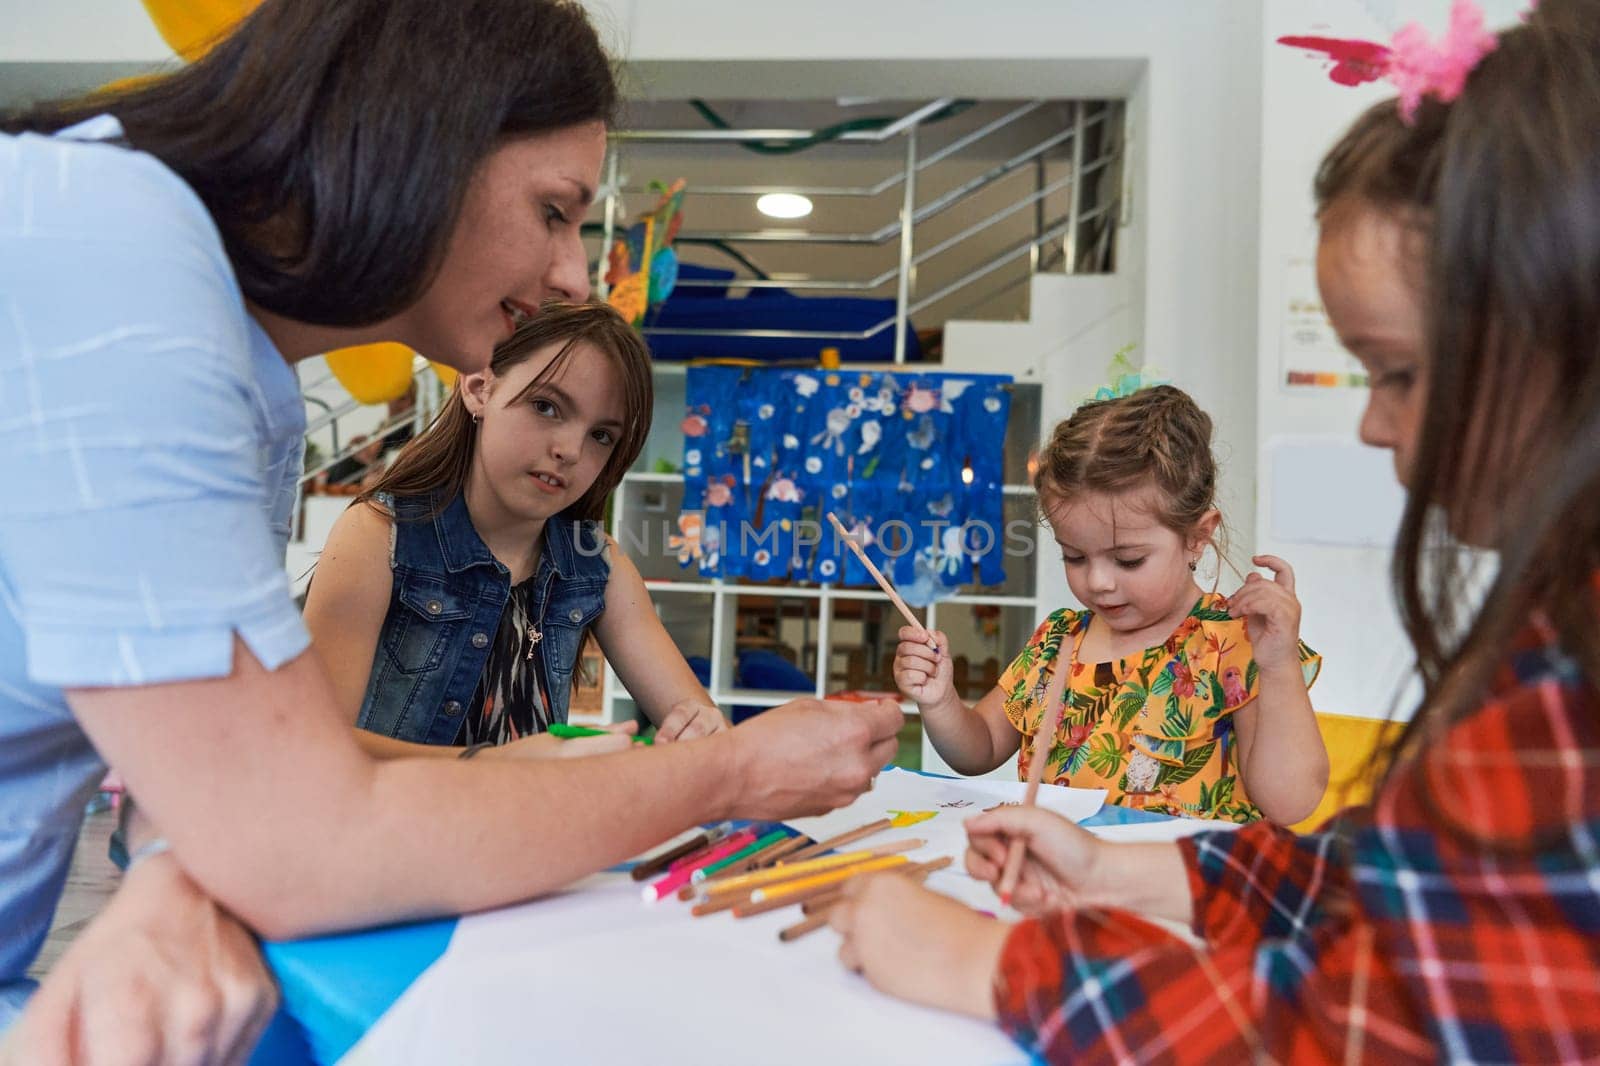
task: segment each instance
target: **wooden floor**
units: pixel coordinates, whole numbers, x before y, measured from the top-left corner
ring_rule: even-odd
[[[107,809],[87,816],[74,856],[66,888],[57,910],[50,934],[28,976],[42,977],[95,915],[100,911],[117,887],[120,875],[107,856],[108,839],[116,823],[116,812]]]

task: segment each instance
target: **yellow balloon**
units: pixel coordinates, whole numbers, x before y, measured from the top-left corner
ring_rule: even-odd
[[[451,367],[435,362],[430,361],[430,367],[443,385],[447,390],[453,388],[459,376],[458,371]]]
[[[331,372],[355,399],[364,404],[385,403],[403,396],[411,385],[414,354],[407,346],[391,342],[384,342],[340,349],[326,354],[325,359]]]
[[[259,0],[142,0],[158,31],[170,47],[185,60],[192,61],[204,54],[209,48],[228,33],[259,4]]]

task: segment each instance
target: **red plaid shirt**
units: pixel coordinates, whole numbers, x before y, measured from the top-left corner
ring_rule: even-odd
[[[1325,832],[1301,837],[1262,822],[1232,833],[1206,833],[1182,841],[1203,949],[1188,945],[1128,913],[1102,910],[1065,911],[1020,924],[1007,940],[995,986],[1001,1022],[1021,1045],[1047,1061],[1143,1063],[1371,1061],[1600,1062],[1600,706],[1595,687],[1538,627],[1519,639],[1484,705],[1386,783],[1372,807],[1348,811]]]

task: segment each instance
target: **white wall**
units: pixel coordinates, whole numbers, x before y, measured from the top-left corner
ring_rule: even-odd
[[[174,57],[158,34],[139,0],[0,0],[0,62],[137,62],[160,63]]]

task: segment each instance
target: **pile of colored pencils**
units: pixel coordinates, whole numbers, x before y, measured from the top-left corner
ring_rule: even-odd
[[[645,901],[654,902],[672,895],[692,904],[691,912],[696,918],[729,910],[735,918],[743,918],[801,904],[807,919],[780,931],[780,940],[790,942],[826,924],[828,908],[841,898],[844,885],[854,878],[881,871],[895,871],[920,879],[951,864],[949,857],[917,864],[903,854],[925,845],[922,839],[899,840],[845,851],[838,850],[893,827],[887,817],[817,843],[781,827],[762,834],[753,828],[735,830],[726,822],[640,862],[631,873],[639,881],[662,875],[642,890]]]

